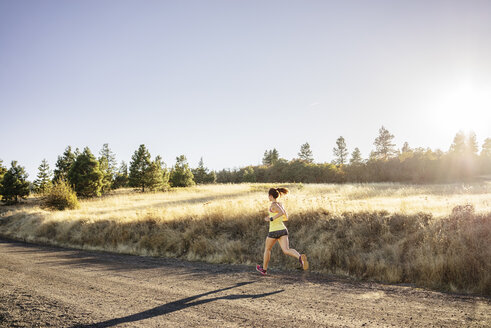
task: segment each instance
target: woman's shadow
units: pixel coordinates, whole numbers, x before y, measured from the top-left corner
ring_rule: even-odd
[[[230,287],[223,288],[175,301],[138,313],[97,323],[82,325],[76,325],[71,328],[100,327],[110,327],[118,324],[138,321],[163,315],[191,307],[219,300],[232,300],[250,298],[254,299],[273,295],[284,291],[285,290],[280,290],[272,292],[259,294],[237,294],[211,298],[200,300],[195,300],[198,298],[249,284],[254,283],[254,281],[247,282],[242,282]]]

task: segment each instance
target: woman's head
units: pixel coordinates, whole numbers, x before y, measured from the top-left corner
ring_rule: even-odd
[[[289,192],[288,189],[284,188],[270,188],[268,194],[271,201],[272,199],[270,198],[277,199],[279,196],[287,194]]]

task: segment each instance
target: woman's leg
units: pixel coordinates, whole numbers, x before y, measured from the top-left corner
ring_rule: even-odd
[[[272,238],[268,237],[266,238],[264,255],[263,264],[263,269],[266,270],[267,270],[268,264],[270,259],[271,251],[272,247],[273,247],[277,240],[277,239]]]
[[[300,255],[295,249],[293,249],[289,248],[289,242],[288,235],[283,235],[285,236],[281,236],[279,240],[279,243],[284,254],[289,255],[298,259],[299,259]]]

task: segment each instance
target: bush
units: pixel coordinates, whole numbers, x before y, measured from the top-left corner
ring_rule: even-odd
[[[51,209],[55,210],[74,209],[79,208],[79,203],[76,194],[70,186],[63,180],[60,180],[54,184],[49,193],[45,196],[43,200],[42,207]]]

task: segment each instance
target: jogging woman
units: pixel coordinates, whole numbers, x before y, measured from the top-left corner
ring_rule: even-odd
[[[288,193],[287,188],[271,188],[268,193],[271,203],[268,212],[269,212],[269,216],[263,219],[269,223],[269,232],[266,239],[263,265],[257,265],[255,269],[263,275],[266,275],[271,254],[271,250],[275,243],[279,242],[281,248],[284,254],[289,255],[298,259],[304,271],[307,270],[309,265],[305,254],[300,254],[294,249],[289,248],[288,231],[283,222],[288,220],[288,216],[281,203],[277,202],[278,197]]]

